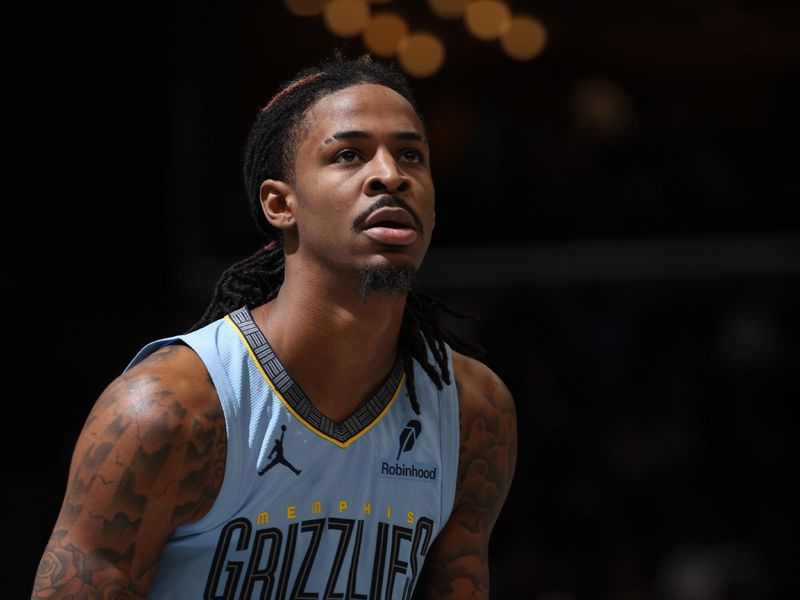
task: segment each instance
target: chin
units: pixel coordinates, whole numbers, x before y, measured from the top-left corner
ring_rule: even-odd
[[[366,299],[368,294],[379,292],[394,294],[407,292],[412,289],[416,273],[416,267],[411,264],[390,264],[369,264],[362,267],[359,271],[362,301]]]

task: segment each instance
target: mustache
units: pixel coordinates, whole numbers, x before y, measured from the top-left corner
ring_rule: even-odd
[[[354,219],[353,224],[353,230],[358,231],[363,230],[366,220],[372,213],[381,208],[386,207],[395,207],[404,209],[412,216],[417,230],[420,234],[424,233],[422,223],[416,212],[406,201],[401,198],[389,195],[385,195],[380,197]]]

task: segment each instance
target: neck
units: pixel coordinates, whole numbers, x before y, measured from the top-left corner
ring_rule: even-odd
[[[343,277],[316,273],[306,268],[299,278],[287,269],[286,279],[274,301],[253,310],[254,317],[290,374],[306,393],[316,408],[334,420],[339,421],[353,413],[376,391],[392,368],[397,357],[398,341],[406,300],[406,293],[370,292],[363,299],[359,279],[354,275],[348,285],[343,285]]]

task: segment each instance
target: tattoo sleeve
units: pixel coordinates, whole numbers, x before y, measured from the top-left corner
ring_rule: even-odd
[[[75,448],[65,498],[52,535],[38,567],[32,598],[53,600],[60,598],[124,599],[145,598],[156,569],[164,541],[176,526],[197,519],[207,511],[221,486],[226,454],[225,425],[215,392],[207,377],[192,378],[174,368],[178,352],[192,352],[184,347],[167,346],[118,379],[99,398],[87,420]]]

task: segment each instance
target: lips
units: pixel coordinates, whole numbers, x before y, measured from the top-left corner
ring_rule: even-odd
[[[407,229],[416,230],[414,219],[409,212],[402,208],[392,207],[383,207],[371,213],[364,223],[364,229],[367,230],[377,227],[399,229]]]
[[[412,215],[404,209],[395,207],[383,207],[370,214],[364,223],[364,231],[366,235],[383,244],[392,245],[408,245],[414,242],[417,238],[416,226]]]

